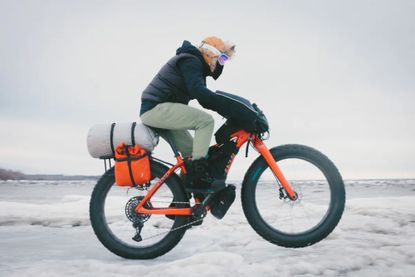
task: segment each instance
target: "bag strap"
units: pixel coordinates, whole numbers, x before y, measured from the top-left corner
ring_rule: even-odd
[[[131,132],[131,139],[132,145],[133,145],[137,144],[135,142],[135,138],[134,133],[136,125],[136,122],[134,122],[132,123]]]
[[[117,162],[122,162],[130,160],[132,161],[136,161],[147,157],[146,153],[145,155],[139,156],[133,156],[129,158],[118,158],[114,160]]]
[[[110,136],[110,143],[112,152],[115,157],[115,152],[113,140],[114,132],[114,130],[116,123],[112,123],[111,125]]]
[[[132,182],[132,183],[135,187],[136,185],[133,174],[132,169],[131,162],[131,158],[130,154],[128,150],[128,146],[124,145],[124,148],[126,152],[127,156],[127,160],[129,172],[130,178]]]

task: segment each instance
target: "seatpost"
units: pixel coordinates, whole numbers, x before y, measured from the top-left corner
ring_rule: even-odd
[[[171,148],[174,153],[175,157],[181,156],[180,155],[175,144],[173,140],[170,132],[166,130],[158,129],[157,130],[157,131],[167,142],[170,146]]]
[[[180,164],[180,166],[182,173],[186,174],[187,173],[186,169],[184,165],[184,162],[182,157],[177,149],[176,145],[173,140],[171,134],[168,130],[162,129],[157,129],[158,134],[164,138],[168,143],[173,151],[178,164]]]

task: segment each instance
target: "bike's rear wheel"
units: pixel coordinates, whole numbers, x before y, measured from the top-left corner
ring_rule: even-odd
[[[135,213],[134,208],[146,193],[147,191],[141,191],[135,188],[120,187],[115,184],[113,167],[101,177],[94,189],[91,197],[90,206],[90,214],[91,224],[97,237],[105,247],[115,254],[125,258],[134,259],[150,259],[164,254],[173,248],[181,239],[186,231],[185,227],[179,228],[188,223],[188,216],[175,216],[173,220],[168,218],[164,215],[144,215]],[[170,202],[175,202],[176,207],[188,207],[188,199],[178,177],[173,173],[165,182],[153,196],[146,207],[168,207]],[[157,162],[151,161],[151,174],[155,177],[151,182],[150,188],[165,174],[168,168]],[[144,219],[144,226],[141,233],[142,241],[138,242],[132,239],[136,235],[136,230],[133,226],[134,220],[139,220]]]
[[[241,197],[244,212],[250,224],[258,234],[268,241],[281,246],[295,248],[309,246],[327,237],[337,225],[343,213],[345,200],[345,192],[343,180],[335,165],[322,153],[312,148],[301,145],[285,145],[269,149],[284,175],[298,195],[298,200],[290,200],[280,188],[281,187],[264,159],[260,157],[252,164],[244,178]]]

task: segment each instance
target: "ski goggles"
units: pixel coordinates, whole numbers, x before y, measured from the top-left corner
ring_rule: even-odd
[[[229,61],[229,56],[223,53],[221,53],[221,56],[220,54],[217,60],[219,64],[223,66],[228,59]]]
[[[217,60],[219,64],[223,66],[227,60],[229,60],[230,57],[224,53],[223,53],[213,46],[210,45],[205,43],[202,43],[199,47],[210,51],[216,56],[218,56]]]

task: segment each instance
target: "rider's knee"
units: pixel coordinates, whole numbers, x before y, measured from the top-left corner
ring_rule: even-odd
[[[214,121],[213,116],[207,113],[203,112],[204,113],[201,113],[198,119],[198,123],[199,127],[213,126],[214,125]]]

